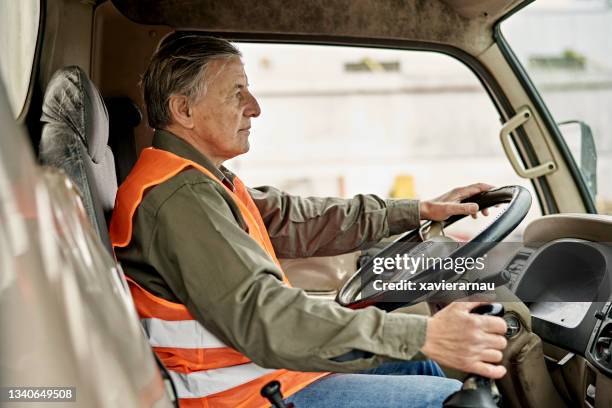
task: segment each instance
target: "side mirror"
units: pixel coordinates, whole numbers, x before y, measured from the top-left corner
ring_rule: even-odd
[[[558,125],[574,158],[579,166],[584,180],[593,198],[595,198],[597,193],[597,153],[592,133],[590,126],[584,122],[576,120],[571,120],[558,123]]]

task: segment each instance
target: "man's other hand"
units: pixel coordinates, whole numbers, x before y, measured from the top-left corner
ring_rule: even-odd
[[[461,203],[462,200],[493,188],[493,186],[485,183],[476,183],[468,186],[456,188],[438,197],[430,200],[420,202],[420,216],[421,220],[443,221],[454,215],[470,215],[475,218],[479,210],[478,204],[472,203]],[[486,208],[481,212],[486,216],[489,214]]]
[[[502,359],[502,350],[507,346],[507,341],[504,335],[507,329],[505,321],[500,317],[472,314],[471,310],[480,305],[489,302],[454,302],[442,309],[428,320],[425,343],[421,350],[426,355],[433,360],[445,366],[495,379],[503,377],[506,373],[505,367],[499,364]]]

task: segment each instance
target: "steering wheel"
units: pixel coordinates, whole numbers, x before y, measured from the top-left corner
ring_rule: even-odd
[[[531,194],[522,186],[506,186],[487,191],[468,198],[461,202],[472,202],[478,204],[480,210],[504,203],[510,204],[489,226],[467,243],[460,243],[443,235],[443,229],[465,217],[465,215],[455,215],[442,222],[427,221],[418,228],[402,235],[383,249],[358,270],[341,288],[336,299],[339,304],[353,309],[357,309],[372,305],[388,311],[425,301],[432,297],[433,292],[420,290],[402,291],[400,300],[391,290],[370,290],[374,281],[380,279],[380,265],[375,265],[376,259],[403,257],[438,257],[449,259],[466,258],[470,257],[475,259],[484,255],[516,228],[526,215],[531,205]],[[451,283],[458,280],[462,275],[452,270],[431,267],[408,272],[402,269],[386,270],[385,273],[392,273],[394,282],[403,280],[415,284],[445,281]],[[375,266],[379,268],[375,273]]]

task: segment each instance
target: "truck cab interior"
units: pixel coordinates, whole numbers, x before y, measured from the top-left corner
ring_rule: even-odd
[[[139,82],[153,52],[167,35],[181,31],[233,40],[242,51],[251,82],[259,80],[262,104],[272,117],[256,130],[284,135],[282,140],[262,137],[261,148],[232,163],[250,183],[279,184],[297,193],[345,195],[356,189],[378,189],[382,178],[405,171],[397,161],[412,161],[421,197],[452,183],[463,183],[487,173],[502,185],[518,185],[525,194],[521,215],[512,215],[517,191],[492,204],[503,204],[491,223],[505,230],[490,240],[509,244],[501,256],[497,275],[507,278],[501,286],[509,331],[503,362],[509,373],[497,383],[505,407],[611,407],[612,399],[612,221],[608,180],[596,168],[594,139],[588,124],[578,121],[579,158],[545,100],[504,34],[504,26],[532,6],[525,0],[350,1],[296,1],[290,5],[274,0],[247,3],[236,0],[29,0],[0,6],[3,38],[0,90],[0,354],[1,386],[70,386],[79,391],[75,406],[94,407],[137,406],[173,406],[176,402],[172,382],[156,359],[139,324],[121,267],[115,260],[107,231],[117,189],[152,138]],[[291,282],[317,296],[327,296],[348,305],[360,298],[353,274],[388,241],[367,252],[342,256],[283,261]],[[424,241],[445,235],[444,224],[428,223],[398,239]],[[471,145],[456,135],[486,114],[488,118]],[[461,109],[475,100],[457,98],[454,92],[478,93],[483,108],[465,115]],[[431,313],[425,296],[411,303],[404,313]],[[553,58],[531,61],[536,64],[580,64],[580,58],[568,53],[561,62]],[[461,242],[473,239],[479,224],[448,235]],[[358,130],[379,118],[380,136]],[[417,136],[405,122],[439,130]],[[469,149],[492,149],[488,159],[477,161]],[[435,80],[437,73],[461,80],[442,85]],[[312,184],[309,174],[316,179],[337,171],[341,176],[328,177],[323,184]],[[445,155],[429,154],[438,136]],[[597,136],[597,143],[612,148],[609,134]],[[437,70],[439,58],[453,65],[448,71]],[[427,106],[438,106],[429,117],[420,110]],[[343,73],[334,72],[333,62],[341,61]],[[313,106],[311,115],[301,110],[301,104]],[[400,149],[415,150],[398,160]],[[406,107],[405,95],[419,101]],[[604,157],[599,169],[612,169]],[[449,375],[462,379],[466,374],[448,371]],[[375,157],[378,146],[388,156]],[[366,95],[368,105],[355,100]],[[275,169],[287,165],[286,175]],[[394,81],[417,81],[398,86]],[[371,108],[383,105],[387,113]],[[342,162],[347,153],[354,162]]]

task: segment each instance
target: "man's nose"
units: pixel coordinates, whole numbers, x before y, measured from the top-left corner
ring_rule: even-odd
[[[252,117],[258,117],[261,113],[261,109],[255,97],[250,93],[248,93],[249,100],[247,106],[245,110],[245,116]]]

